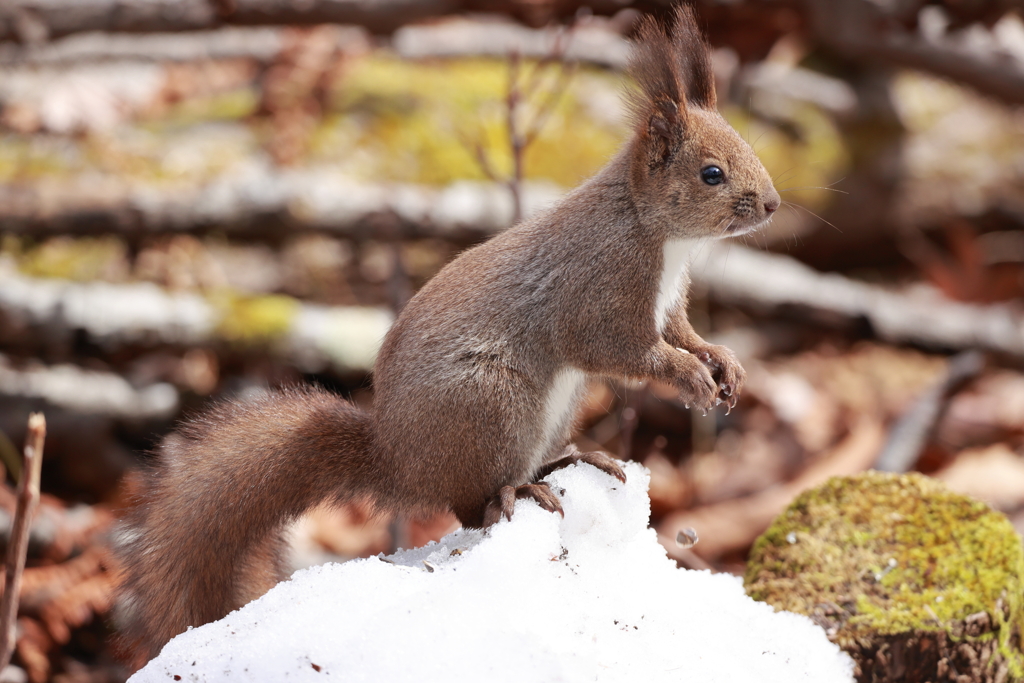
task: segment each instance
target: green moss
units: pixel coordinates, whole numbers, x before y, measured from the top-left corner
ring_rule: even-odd
[[[998,626],[999,651],[1009,663],[1015,679],[1024,677],[1020,644],[1012,635],[1023,633],[1022,584],[1024,557],[1020,539],[1008,519],[983,503],[952,492],[936,481],[917,474],[895,475],[871,472],[853,477],[837,477],[799,496],[754,544],[744,581],[749,595],[781,609],[807,614],[821,613],[823,606],[842,613],[832,639],[842,646],[868,645],[873,637],[912,632],[950,631],[951,624],[979,612],[987,612]]]
[[[258,296],[244,296],[231,292],[223,292],[210,298],[221,313],[221,317],[217,328],[218,336],[228,342],[246,345],[262,345],[274,343],[286,335],[291,329],[295,317],[299,309],[299,302],[291,297],[280,295]]]

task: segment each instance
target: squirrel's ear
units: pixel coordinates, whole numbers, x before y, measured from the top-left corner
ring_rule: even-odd
[[[640,132],[651,144],[652,164],[668,160],[679,147],[687,119],[687,110],[690,106],[713,110],[716,106],[713,72],[708,44],[697,25],[693,11],[689,6],[681,4],[675,8],[669,27],[665,27],[650,15],[643,17],[639,23],[629,70],[640,89],[630,100],[635,124]]]
[[[690,104],[705,109],[714,110],[716,106],[716,97],[710,47],[703,33],[698,26],[693,10],[690,6],[681,4],[677,6],[674,13],[670,43],[684,83],[687,99]]]
[[[675,102],[668,99],[655,102],[649,113],[647,123],[647,139],[649,146],[649,161],[656,166],[669,161],[679,148],[682,141],[684,126],[684,120],[683,113]]]

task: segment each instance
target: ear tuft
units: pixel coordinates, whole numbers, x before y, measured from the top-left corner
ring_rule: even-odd
[[[686,88],[687,99],[689,103],[702,108],[711,110],[715,109],[717,102],[714,83],[714,73],[711,58],[711,50],[704,34],[698,26],[694,12],[690,6],[681,4],[675,8],[671,44],[676,62],[680,68]]]
[[[630,102],[636,124],[646,126],[655,109],[663,110],[659,103],[671,100],[679,110],[689,105],[714,110],[716,101],[709,49],[691,8],[683,3],[673,11],[669,27],[663,27],[654,17],[647,15],[639,22],[629,70],[640,89]],[[675,118],[681,122],[685,117],[685,112],[679,111]]]

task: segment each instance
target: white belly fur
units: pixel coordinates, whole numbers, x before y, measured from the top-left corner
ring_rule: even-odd
[[[565,366],[556,373],[545,398],[542,431],[533,455],[532,469],[539,467],[544,463],[553,448],[562,445],[554,443],[561,435],[575,415],[587,378],[585,373],[575,368]]]
[[[694,240],[688,239],[667,240],[663,247],[663,261],[657,296],[655,304],[655,323],[659,334],[663,332],[667,323],[668,315],[679,302],[683,294],[682,290],[683,280],[690,263],[692,251],[695,244]]]

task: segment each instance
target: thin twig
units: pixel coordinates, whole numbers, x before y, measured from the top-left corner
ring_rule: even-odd
[[[978,376],[985,369],[985,355],[976,350],[969,350],[960,353],[950,359],[946,374],[937,384],[921,394],[910,407],[895,423],[890,432],[886,443],[873,465],[876,470],[889,472],[907,472],[915,465],[947,408],[952,397],[969,382]]]
[[[484,174],[493,181],[503,183],[508,189],[512,198],[513,224],[520,222],[524,212],[522,183],[525,175],[525,151],[537,138],[567,90],[569,82],[575,72],[575,63],[566,63],[565,58],[566,49],[572,36],[572,28],[559,33],[550,52],[539,60],[530,69],[524,66],[522,56],[518,50],[511,51],[508,56],[508,81],[505,99],[505,114],[511,161],[511,173],[503,179],[496,169],[482,142],[473,142],[466,138],[461,141],[472,153]],[[550,87],[528,124],[523,121],[522,110],[540,91],[547,75],[553,66],[560,66]]]
[[[575,73],[575,63],[563,63],[555,82],[552,86],[545,101],[539,108],[530,124],[526,129],[524,147],[531,145],[539,135],[550,116],[567,91],[569,83]]]
[[[24,452],[24,465],[18,486],[17,507],[12,522],[12,528],[7,550],[4,591],[0,604],[0,672],[9,664],[16,640],[15,635],[16,620],[21,581],[25,565],[30,526],[40,495],[39,487],[41,463],[46,429],[45,417],[40,413],[32,413],[28,420],[28,431]]]
[[[525,146],[525,140],[518,128],[518,118],[517,113],[522,97],[520,90],[520,56],[518,50],[513,50],[509,56],[509,76],[506,100],[506,118],[512,158],[512,174],[507,184],[512,195],[513,205],[513,224],[517,223],[522,219],[521,183],[523,175],[523,150]]]

